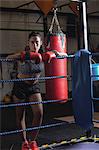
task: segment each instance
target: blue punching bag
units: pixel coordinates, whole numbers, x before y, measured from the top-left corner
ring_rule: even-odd
[[[92,118],[92,111],[93,111],[92,107],[91,92],[91,84],[90,61],[90,56],[89,58],[90,52],[88,50],[82,49],[75,54],[75,55],[72,62],[72,92],[73,108],[75,121],[77,125],[78,125],[82,128],[86,130],[90,130],[91,129],[93,125]]]

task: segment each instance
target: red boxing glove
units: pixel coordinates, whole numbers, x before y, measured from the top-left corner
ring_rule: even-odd
[[[54,54],[52,51],[48,51],[42,54],[43,63],[44,62],[48,62],[48,63],[54,58],[56,58],[55,52]]]
[[[22,53],[21,51],[21,59],[22,61],[26,60],[30,60],[30,52],[23,51]]]
[[[39,63],[42,62],[42,57],[40,53],[34,52],[30,52],[30,58],[31,60],[35,60],[35,63]]]
[[[21,60],[24,61],[25,59],[26,52],[24,51],[22,52],[21,53]]]

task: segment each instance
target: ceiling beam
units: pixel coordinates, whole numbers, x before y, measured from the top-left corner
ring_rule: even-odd
[[[26,9],[22,9],[12,8],[0,7],[0,11],[3,12],[14,12],[27,13],[33,13],[31,14],[36,13],[37,13],[41,15],[45,15],[44,14],[41,10],[36,10]],[[58,12],[57,13],[57,14],[62,16],[70,14],[71,13]],[[53,15],[53,12],[50,12],[47,14],[52,15]]]
[[[39,14],[43,16],[45,14],[40,10],[36,10],[26,9],[22,9],[12,8],[0,7],[0,12],[16,12],[25,13],[29,13],[34,14],[32,13],[37,14]],[[99,11],[95,12],[92,12],[88,14],[89,19],[90,18],[93,18],[96,19],[94,18],[99,19],[99,15],[91,15],[94,14],[99,13]],[[75,14],[71,13],[61,12],[57,12],[57,15],[61,16],[65,16],[63,15],[67,16],[71,14],[75,16],[77,16]],[[53,12],[49,12],[48,15],[53,15]]]
[[[28,2],[23,4],[16,7],[14,8],[18,8],[17,9],[24,6],[29,5],[35,1],[30,1],[32,2]]]
[[[38,13],[43,15],[43,12],[39,10],[34,10],[26,9],[22,9],[12,8],[0,7],[0,11],[3,12],[14,12],[27,13]]]

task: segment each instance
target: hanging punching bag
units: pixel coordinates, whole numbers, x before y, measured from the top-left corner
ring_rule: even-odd
[[[46,80],[46,98],[50,100],[61,100],[61,102],[66,102],[68,98],[68,93],[67,78],[65,77],[66,78],[61,78]],[[45,49],[47,50],[45,51],[58,50],[56,51],[60,52],[66,53],[66,38],[65,34],[62,33],[64,32],[59,32],[61,33],[49,33],[47,37],[47,45]],[[45,76],[66,76],[67,74],[67,59],[59,59],[55,58],[57,59],[52,59],[50,63],[45,64]]]

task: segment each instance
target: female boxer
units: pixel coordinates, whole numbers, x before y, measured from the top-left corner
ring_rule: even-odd
[[[28,45],[25,50],[25,51],[13,54],[14,55],[10,55],[6,58],[15,59],[21,58],[21,61],[18,61],[18,72],[17,77],[18,79],[27,78],[39,78],[40,74],[42,70],[42,65],[41,61],[42,61],[41,53],[40,49],[42,45],[42,40],[40,35],[41,34],[32,32],[32,33],[29,34],[28,41]],[[15,103],[23,102],[41,102],[42,100],[41,94],[40,91],[39,83],[38,79],[30,81],[28,79],[27,81],[15,82],[14,85],[12,92],[13,96],[13,99]],[[21,134],[23,141],[22,146],[22,150],[39,150],[35,140],[36,140],[39,131],[38,129],[27,132],[25,131],[26,127],[26,108],[29,108],[25,106],[19,106],[17,107],[16,108],[16,115],[18,128],[24,130]],[[39,103],[41,104],[31,105],[31,109],[33,114],[32,123],[31,127],[38,127],[41,125],[43,116],[43,108],[42,103]],[[32,60],[28,60],[26,59],[30,58],[33,57],[33,59]]]

